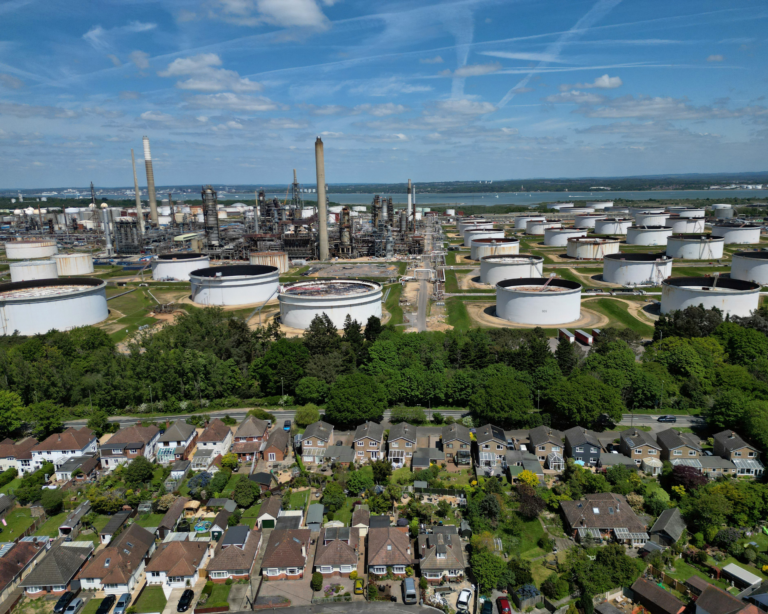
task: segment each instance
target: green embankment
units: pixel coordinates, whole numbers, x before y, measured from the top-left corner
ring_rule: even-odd
[[[402,284],[395,284],[389,287],[389,294],[384,304],[385,308],[391,315],[389,322],[396,326],[403,323],[403,311],[399,303],[400,298],[402,291]]]
[[[585,306],[590,309],[597,311],[609,317],[611,321],[609,326],[620,328],[627,328],[637,333],[645,338],[652,338],[654,331],[654,327],[648,324],[642,322],[630,314],[628,310],[628,306],[624,303],[619,301],[606,298],[586,301]]]

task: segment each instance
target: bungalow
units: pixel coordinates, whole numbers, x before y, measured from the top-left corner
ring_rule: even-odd
[[[146,426],[135,425],[121,430],[112,435],[106,443],[100,445],[101,465],[107,471],[111,471],[119,465],[129,462],[139,456],[143,456],[153,463],[156,457],[160,436],[160,429],[154,425]]]
[[[319,464],[323,462],[325,455],[327,449],[334,445],[334,430],[332,425],[323,421],[318,421],[308,426],[305,431],[301,440],[302,458],[305,464]]]
[[[159,446],[157,460],[159,464],[166,465],[179,460],[184,460],[188,459],[195,445],[197,437],[197,431],[194,426],[190,425],[183,421],[178,420],[159,436]]]
[[[114,536],[118,534],[127,520],[132,516],[133,511],[122,511],[114,514],[104,528],[100,533],[100,542],[105,545],[108,545],[113,540]]]
[[[320,573],[325,577],[337,576],[348,577],[354,571],[358,571],[359,543],[359,533],[357,529],[348,527],[340,527],[336,528],[326,528],[321,531],[317,546],[314,563],[314,571]]]
[[[661,588],[654,583],[639,577],[631,587],[634,594],[634,602],[640,604],[651,614],[680,614],[685,609],[685,605],[670,592]]]
[[[261,565],[262,574],[265,580],[297,580],[303,578],[307,560],[307,554],[311,533],[309,529],[276,529],[271,532],[263,557]]]
[[[81,588],[88,590],[102,590],[108,594],[121,594],[125,592],[132,592],[144,571],[145,564],[156,548],[154,537],[149,531],[134,523],[105,548],[98,552],[85,567],[80,576]]]
[[[596,467],[600,461],[602,446],[595,433],[582,427],[574,427],[564,432],[566,457],[573,458],[577,464],[589,467]]]
[[[32,460],[32,450],[38,443],[37,439],[32,437],[28,437],[18,442],[8,439],[3,440],[0,444],[0,473],[10,468],[15,468],[21,477],[26,473],[33,471]]]
[[[620,449],[623,454],[635,461],[636,465],[640,465],[644,459],[649,457],[660,458],[661,447],[649,433],[635,428],[631,428],[625,430],[620,433]]]
[[[218,418],[213,418],[208,424],[198,439],[197,444],[198,450],[212,450],[214,457],[220,454],[223,455],[228,454],[233,442],[233,434],[231,428]]]
[[[161,585],[167,599],[173,589],[195,586],[199,578],[199,571],[208,558],[208,542],[190,541],[171,541],[160,544],[146,567],[146,573],[147,585]]]
[[[229,528],[214,550],[213,558],[208,564],[207,569],[208,577],[215,583],[224,583],[228,580],[249,580],[254,563],[258,554],[262,535],[261,531],[255,530],[250,530],[248,526],[234,526]]]
[[[673,461],[677,459],[694,459],[700,457],[702,450],[700,440],[695,435],[688,433],[680,433],[672,429],[667,429],[656,434],[657,441],[661,447],[661,460]]]
[[[164,539],[168,533],[173,532],[177,524],[183,513],[185,504],[190,500],[185,497],[178,497],[171,505],[158,526],[157,532],[160,539]]]
[[[566,531],[582,540],[589,538],[600,540],[609,538],[612,534],[617,541],[634,547],[641,546],[649,539],[645,525],[628,504],[626,498],[622,495],[614,493],[597,493],[585,495],[580,501],[561,501],[560,506],[566,527]]]
[[[270,435],[262,452],[262,459],[269,462],[281,462],[287,458],[289,454],[290,434],[286,431],[282,429],[276,429]]]
[[[38,559],[42,558],[46,552],[47,538],[42,538],[37,542],[23,540],[11,546],[0,558],[0,603],[4,602],[7,598],[14,594],[14,590],[20,582],[24,580],[37,563]]]
[[[86,427],[77,429],[71,427],[60,433],[54,433],[31,449],[33,471],[37,470],[46,462],[52,463],[57,467],[73,456],[84,456],[98,453],[98,441],[92,430]]]
[[[738,475],[751,476],[758,476],[762,474],[764,468],[759,459],[760,453],[756,448],[748,444],[737,434],[734,431],[726,430],[714,435],[714,453],[722,458],[732,461],[736,467]]]
[[[390,430],[388,441],[388,459],[394,469],[401,468],[410,464],[417,445],[416,428],[404,421],[393,426]]]
[[[471,445],[472,441],[469,429],[462,424],[456,423],[443,426],[441,435],[442,445],[445,456],[447,462],[452,462],[457,465],[471,465]]]
[[[36,597],[45,594],[61,594],[70,589],[70,584],[80,570],[90,557],[93,550],[93,543],[89,541],[81,541],[63,542],[52,547],[44,557],[21,583],[20,587],[25,589],[27,595]]]
[[[477,429],[476,438],[478,450],[478,466],[483,467],[494,467],[501,464],[507,449],[506,437],[503,430],[499,427],[487,424]]]
[[[99,458],[96,454],[86,456],[75,456],[68,459],[57,468],[55,474],[56,480],[66,482],[74,479],[76,481],[84,481],[94,475],[99,465]]]
[[[664,510],[652,527],[649,532],[651,541],[663,546],[671,546],[679,541],[687,527],[683,519],[679,508],[673,508]]]
[[[361,463],[369,461],[375,461],[383,458],[384,436],[384,429],[382,425],[377,423],[369,421],[357,427],[354,436],[354,448],[356,452],[356,462]]]
[[[431,527],[428,533],[418,535],[418,551],[420,558],[419,565],[422,575],[431,583],[438,583],[443,580],[455,581],[464,576],[466,564],[458,531],[455,525]]]
[[[384,576],[391,572],[394,576],[402,578],[406,576],[406,567],[413,565],[414,559],[408,534],[395,527],[370,527],[368,534],[367,554],[368,558],[368,573],[377,576]]]
[[[539,426],[529,431],[530,449],[544,466],[545,469],[549,469],[555,471],[561,471],[564,469],[563,448],[563,433],[545,426]]]
[[[703,473],[710,479],[714,479],[722,475],[733,476],[737,475],[737,468],[733,461],[719,456],[703,456],[697,459]],[[676,464],[674,460],[672,464]]]
[[[260,529],[273,529],[282,509],[281,499],[280,497],[274,496],[266,499],[261,505],[257,519],[257,527]]]

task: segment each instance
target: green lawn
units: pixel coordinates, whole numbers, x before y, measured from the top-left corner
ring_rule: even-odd
[[[583,301],[583,305],[588,308],[602,313],[611,319],[611,326],[618,328],[628,328],[645,338],[652,338],[654,331],[654,327],[648,324],[643,323],[628,312],[628,305],[622,302],[606,298],[601,298],[596,300]]]
[[[533,520],[528,521],[523,523],[523,529],[521,533],[520,550],[521,557],[527,559],[535,558],[544,554],[544,551],[538,547],[538,541],[544,534],[544,530],[538,518]]]
[[[650,480],[646,482],[646,492],[645,497],[647,498],[653,493],[659,498],[664,501],[669,502],[670,500],[669,494],[666,492],[656,480]]]
[[[689,578],[695,575],[715,585],[724,590],[727,589],[728,585],[724,580],[717,580],[709,577],[709,575],[690,565],[680,558],[675,560],[674,566],[675,568],[675,572],[670,572],[669,570],[665,570],[666,573],[677,580],[684,582]]]
[[[463,469],[459,472],[452,472],[445,470],[441,470],[438,474],[438,479],[442,481],[446,488],[453,488],[457,486],[467,486],[474,477],[470,469]]]
[[[309,489],[303,491],[291,493],[290,500],[290,506],[291,510],[305,510],[310,493]]]
[[[394,470],[391,477],[392,482],[404,485],[406,485],[412,482],[414,478],[413,473],[410,468],[406,467],[402,467],[402,468]]]
[[[221,493],[221,497],[226,498],[232,493],[235,487],[241,476],[241,474],[232,474],[227,484]]]
[[[94,548],[98,546],[100,542],[100,531],[107,525],[111,518],[110,516],[100,515],[94,520],[93,525],[96,530],[85,535],[82,531],[75,539],[75,541],[92,541],[94,544]]]
[[[471,321],[466,306],[460,297],[451,297],[445,300],[447,315],[447,323],[453,326],[454,329],[460,331],[467,331],[471,326]]]
[[[257,520],[257,518],[262,503],[257,503],[247,510],[244,511],[240,524],[249,526],[252,530],[255,525]]]
[[[133,606],[138,614],[143,614],[155,612],[162,612],[166,605],[167,601],[160,586],[149,586],[144,589],[139,598]]]
[[[136,519],[135,523],[144,528],[149,527],[158,527],[163,518],[165,514],[144,514]]]
[[[26,508],[17,508],[6,514],[5,519],[7,526],[3,527],[3,539],[6,541],[11,541],[20,535],[33,524],[33,520],[30,509]]]
[[[219,607],[227,607],[228,603],[227,599],[232,587],[225,584],[214,584],[211,594],[205,605],[206,608]]]
[[[455,265],[456,263],[456,252],[454,251],[450,251],[446,253],[445,257],[446,265]]]
[[[66,511],[59,514],[48,518],[44,524],[39,527],[35,534],[38,536],[58,537],[58,531],[59,527],[65,520],[68,514]]]
[[[399,303],[403,286],[400,284],[396,284],[388,286],[389,293],[384,304],[386,311],[390,313],[390,318],[389,323],[396,325],[403,323],[403,311]]]
[[[88,602],[82,610],[81,614],[95,614],[96,611],[101,603],[102,603],[103,599],[95,599],[95,598],[88,601]]]
[[[356,501],[360,499],[356,497],[347,497],[344,506],[339,510],[335,512],[333,516],[334,520],[343,522],[345,526],[350,526],[353,511],[352,508],[352,504]]]
[[[0,489],[0,494],[9,494],[9,492],[16,489],[21,483],[21,478],[16,478],[1,488]]]

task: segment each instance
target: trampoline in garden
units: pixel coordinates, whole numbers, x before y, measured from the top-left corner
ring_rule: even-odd
[[[202,533],[208,532],[212,525],[212,521],[203,520],[205,521],[199,521],[195,526],[195,532]]]

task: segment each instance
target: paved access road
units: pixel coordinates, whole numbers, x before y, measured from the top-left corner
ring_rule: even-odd
[[[408,613],[430,614],[442,611],[429,606],[407,605],[406,604],[383,602],[346,602],[307,606],[294,606],[282,608],[264,610],[265,612],[280,614],[379,614],[390,614],[394,608],[395,612]],[[230,612],[230,614],[254,614],[251,610],[240,612]]]

